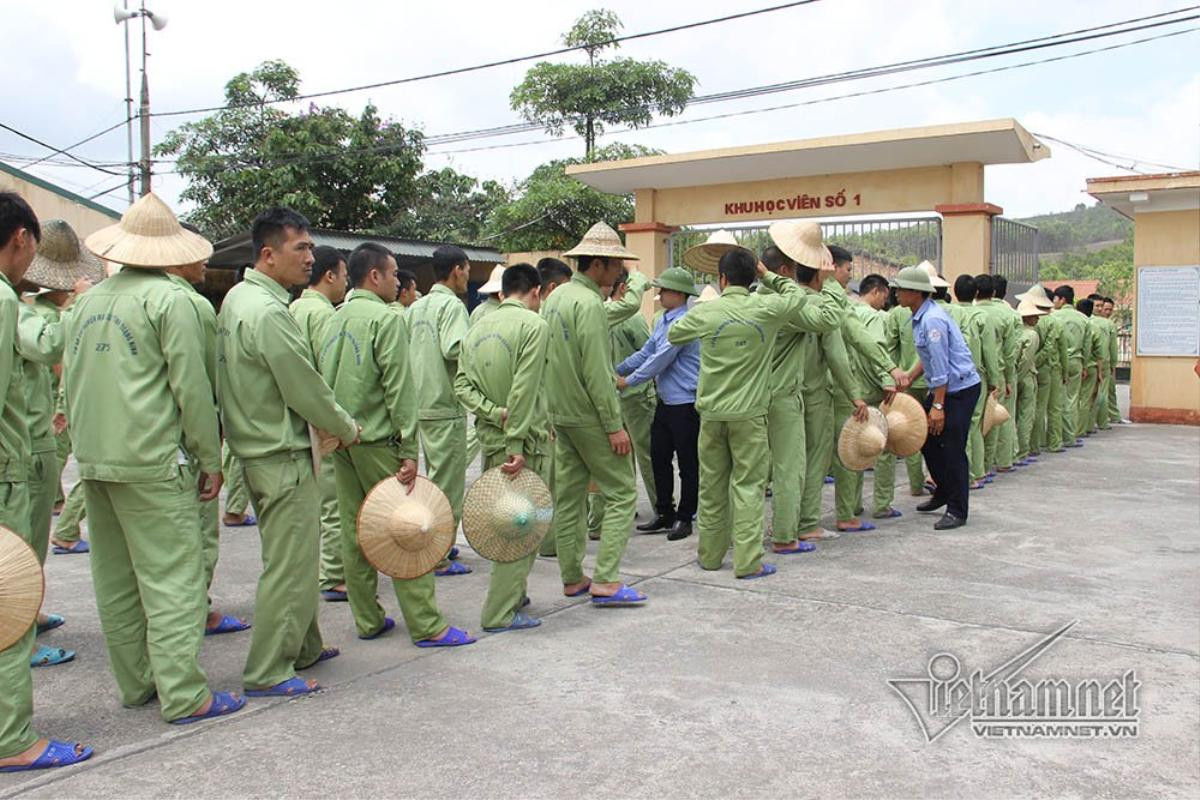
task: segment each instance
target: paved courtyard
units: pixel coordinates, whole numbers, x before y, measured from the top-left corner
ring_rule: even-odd
[[[660,536],[633,536],[625,559],[626,579],[652,598],[643,609],[599,609],[561,595],[556,562],[540,558],[531,577],[532,612],[545,620],[537,631],[480,636],[479,644],[455,650],[418,650],[402,631],[373,642],[357,641],[346,604],[321,604],[326,643],[342,647],[342,656],[311,671],[327,688],[320,695],[290,700],[253,700],[237,715],[180,729],[161,723],[157,707],[123,710],[115,697],[94,605],[87,556],[50,556],[46,608],[69,619],[43,641],[79,651],[75,663],[35,671],[36,727],[46,734],[86,741],[98,754],[81,767],[0,777],[0,797],[274,797],[571,798],[934,796],[1196,797],[1200,778],[1200,429],[1164,426],[1122,425],[973,494],[970,526],[940,535],[902,487],[896,497],[904,516],[869,533],[847,535],[806,555],[773,558],[781,572],[768,580],[736,582],[730,569],[705,573],[695,565],[695,538],[673,543]],[[1030,680],[1109,681],[1135,672],[1138,736],[1045,739],[980,737],[964,722],[929,744],[915,715],[888,684],[889,679],[926,678],[931,656],[952,652],[965,676],[990,672],[1072,621],[1078,622],[1021,674]],[[226,529],[213,593],[220,610],[251,617],[259,556],[255,529]],[[475,633],[489,565],[465,549],[475,575],[438,580],[438,600],[451,622]],[[214,688],[238,689],[248,633],[207,638],[201,658]],[[385,580],[380,596],[391,614],[396,605]]]

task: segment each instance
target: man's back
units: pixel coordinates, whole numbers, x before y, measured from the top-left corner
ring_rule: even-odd
[[[408,325],[411,351],[410,365],[416,385],[420,420],[452,419],[465,416],[465,411],[455,398],[453,387],[461,345],[469,326],[469,318],[465,306],[454,292],[442,284],[435,284],[429,293],[415,302],[409,309]]]
[[[549,326],[549,336],[545,393],[552,422],[557,425],[578,427],[600,424],[608,433],[622,429],[622,418],[613,377],[609,338],[609,324],[599,290],[594,281],[584,273],[576,273],[569,282],[557,288],[543,306],[543,316]]]
[[[4,382],[3,405],[0,409],[0,482],[23,482],[29,479],[30,457],[30,434],[27,426],[26,391],[18,349],[18,325],[20,302],[6,276],[0,273],[0,377]]]
[[[1088,326],[1087,317],[1072,306],[1068,305],[1055,312],[1053,316],[1058,316],[1061,334],[1066,342],[1068,360],[1077,360],[1083,358],[1085,339],[1088,333]]]
[[[319,367],[320,350],[325,340],[324,332],[325,326],[333,315],[335,310],[331,301],[322,294],[312,289],[305,289],[299,297],[289,305],[289,311],[299,326],[310,346],[315,364]]]

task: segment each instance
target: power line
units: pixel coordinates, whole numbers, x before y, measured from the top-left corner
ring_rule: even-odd
[[[1176,172],[1188,171],[1188,168],[1137,158],[1131,156],[1108,153],[1100,150],[1042,133],[1034,133],[1036,137],[1063,145],[1085,156],[1114,167],[1132,172],[1145,173],[1136,168],[1138,164]],[[1130,162],[1128,166],[1112,159]]]
[[[616,37],[595,44],[566,47],[534,54],[420,75],[333,90],[304,94],[291,98],[283,98],[250,103],[215,106],[153,113],[151,117],[179,116],[305,100],[416,82],[436,78],[458,75],[476,71],[559,55],[589,48],[600,48],[619,43],[691,29],[740,19],[814,3],[819,0],[797,0],[797,1],[690,23],[634,34]]]
[[[55,151],[29,165],[32,166],[51,158],[59,153],[71,156],[70,151],[80,146],[96,139],[108,133],[123,127],[131,121],[131,119],[126,119],[117,123],[64,148],[53,150]]]
[[[122,174],[91,163],[72,154],[64,152],[64,150],[57,149],[41,140],[20,131],[4,123],[0,122],[0,127],[20,137],[53,151],[53,154],[61,153],[65,155],[69,158],[85,166],[114,175],[118,175]]]

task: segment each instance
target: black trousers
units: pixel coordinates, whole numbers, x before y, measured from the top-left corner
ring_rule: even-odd
[[[657,499],[656,512],[660,515],[690,521],[696,516],[698,496],[698,439],[700,427],[700,418],[693,404],[666,405],[658,401],[652,423],[650,447]],[[673,457],[678,459],[681,486],[679,506],[676,510],[673,496],[674,482]]]
[[[980,384],[945,395],[945,422],[940,436],[929,435],[922,449],[922,453],[937,487],[933,498],[946,502],[948,512],[964,520],[968,518],[969,494],[969,469],[966,449],[971,420],[981,389]],[[934,398],[934,393],[931,389],[925,398],[924,407],[928,413]]]

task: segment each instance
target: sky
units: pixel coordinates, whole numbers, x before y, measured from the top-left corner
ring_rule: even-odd
[[[584,11],[602,6],[618,13],[626,35],[763,8],[779,0],[581,0],[482,2],[255,0],[148,0],[148,7],[169,20],[164,31],[149,31],[149,77],[153,112],[221,104],[226,81],[268,59],[282,59],[299,70],[303,91],[314,92],[399,78],[557,49],[562,35]],[[1112,161],[1146,172],[1168,171],[1154,164],[1200,169],[1200,31],[1184,35],[1083,57],[927,86],[766,112],[607,135],[600,142],[640,143],[672,153],[939,123],[1013,117],[1031,131],[1122,157]],[[696,94],[707,94],[1002,44],[1183,8],[1182,1],[1048,0],[821,0],[812,4],[629,42],[618,51],[624,57],[661,60],[697,76]],[[1,0],[0,46],[8,79],[0,83],[0,121],[58,148],[124,120],[125,40],[108,0]],[[370,100],[385,115],[433,135],[520,122],[507,98],[533,61],[323,99],[357,113]],[[986,197],[1012,218],[1065,210],[1092,199],[1084,192],[1086,178],[1130,173],[1084,156],[1061,144],[1049,142],[1053,157],[1033,164],[988,167]],[[538,132],[430,148],[424,164],[514,184],[545,160],[582,154],[583,143]],[[1199,25],[1195,22],[1030,53],[718,104],[695,106],[670,122],[786,105],[1069,53]],[[120,183],[122,178],[88,169],[43,163],[27,169],[86,197]],[[80,147],[76,154],[102,163],[127,160],[123,128]],[[26,169],[24,158],[45,156],[48,150],[0,128],[0,160]],[[153,188],[179,211],[180,176],[163,175]],[[154,118],[154,141],[181,122],[194,117]],[[123,189],[97,199],[120,212],[127,206]],[[571,53],[550,60],[580,62],[583,54]],[[136,95],[139,40],[134,37]]]

